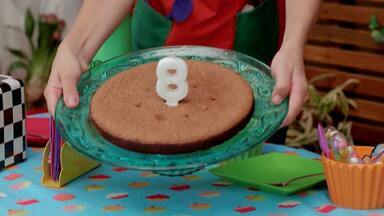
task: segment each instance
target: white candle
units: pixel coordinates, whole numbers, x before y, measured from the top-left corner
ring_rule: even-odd
[[[166,105],[173,107],[177,106],[180,101],[187,96],[188,92],[187,71],[187,65],[185,61],[177,57],[172,56],[170,57],[166,57],[161,59],[158,64],[156,70],[157,80],[156,87],[156,91],[158,95],[166,101]]]

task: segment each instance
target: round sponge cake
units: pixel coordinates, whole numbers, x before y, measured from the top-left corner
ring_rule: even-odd
[[[96,92],[91,100],[90,115],[91,121],[104,138],[123,148],[144,153],[163,154],[174,154],[191,152],[207,148],[220,143],[233,136],[247,124],[252,113],[253,107],[253,92],[249,85],[240,75],[229,69],[213,63],[187,60],[189,91],[187,96],[181,101],[177,107],[170,107],[165,104],[164,100],[156,94],[156,70],[157,62],[141,65],[120,73],[104,83]]]

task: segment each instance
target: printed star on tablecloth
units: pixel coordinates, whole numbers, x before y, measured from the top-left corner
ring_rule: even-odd
[[[0,199],[7,197],[7,193],[6,195],[5,193],[0,191]]]
[[[125,209],[124,207],[118,204],[114,205],[108,205],[103,208],[104,211],[108,212],[112,212],[121,211]]]
[[[220,192],[214,191],[204,191],[206,192],[201,192],[199,195],[199,196],[207,198],[211,198],[220,196]]]
[[[219,187],[226,187],[231,185],[232,183],[231,182],[223,181],[215,181],[217,182],[213,182],[212,185],[212,186]]]
[[[248,213],[256,210],[256,208],[252,206],[239,206],[235,208],[234,211],[244,214],[242,213]]]
[[[335,205],[329,204],[325,204],[327,205],[321,205],[323,206],[316,207],[316,211],[322,213],[328,213],[332,211],[337,208]]]
[[[278,207],[281,208],[293,208],[301,204],[300,202],[292,200],[287,200],[289,201],[286,201],[278,203]]]
[[[36,199],[21,199],[16,202],[16,203],[20,205],[30,205],[40,202]]]
[[[168,195],[162,194],[156,194],[147,196],[146,197],[147,200],[155,201],[159,201],[166,200],[170,198]]]
[[[160,206],[151,206],[144,208],[144,212],[151,213],[158,213],[167,211],[167,208]]]
[[[9,174],[3,178],[6,180],[11,181],[12,181],[17,179],[21,177],[22,177],[22,175],[17,173],[11,173],[13,174]]]
[[[112,178],[110,176],[102,174],[98,174],[100,175],[96,175],[88,177],[89,179],[94,180],[106,180]]]
[[[121,167],[114,167],[112,170],[116,172],[123,172],[129,170],[127,168]]]
[[[190,181],[195,180],[201,179],[200,178],[200,177],[196,175],[186,175],[188,176],[183,176],[183,179],[186,180]]]
[[[58,201],[68,201],[74,199],[75,199],[75,195],[66,193],[60,193],[56,195],[52,198],[55,200]]]
[[[147,182],[132,182],[127,185],[131,188],[143,188],[149,186],[149,183]]]
[[[25,216],[29,215],[29,211],[21,209],[9,209],[8,212],[8,216]]]
[[[126,198],[128,197],[128,193],[127,193],[121,192],[123,193],[111,193],[107,194],[106,198],[109,199],[121,199]]]
[[[105,187],[101,185],[97,185],[91,184],[93,185],[89,185],[85,187],[85,190],[88,191],[92,191],[101,190],[105,189]]]
[[[142,171],[144,172],[140,172],[140,176],[143,177],[149,178],[153,177],[157,177],[159,175],[155,173],[154,173],[151,171]]]
[[[250,201],[261,201],[265,199],[265,197],[260,195],[247,195],[245,198]]]
[[[191,188],[190,185],[184,184],[179,184],[181,185],[175,184],[176,185],[172,185],[171,187],[168,188],[175,191],[180,191],[187,190]]]
[[[24,182],[19,182],[15,184],[11,185],[10,186],[11,189],[16,190],[21,190],[29,187],[33,184],[32,183],[31,181],[22,181]]]
[[[211,208],[211,204],[209,203],[199,203],[195,202],[191,204],[190,208],[194,210],[204,210],[210,208]]]
[[[85,205],[77,204],[71,204],[73,205],[68,205],[63,207],[64,211],[67,212],[79,212],[84,211],[87,207]]]

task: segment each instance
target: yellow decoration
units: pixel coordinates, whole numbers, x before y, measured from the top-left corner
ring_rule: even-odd
[[[63,186],[69,182],[81,176],[94,169],[100,165],[100,163],[89,158],[81,154],[75,150],[66,143],[65,142],[61,148],[61,152],[60,156],[61,160],[61,170],[58,181],[54,181],[50,179],[50,166],[48,160],[50,149],[50,143],[48,142],[44,150],[43,155],[42,165],[43,169],[43,175],[41,180],[41,184],[48,187],[59,188]]]

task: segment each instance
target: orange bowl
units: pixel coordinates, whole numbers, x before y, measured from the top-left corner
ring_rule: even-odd
[[[384,208],[384,163],[366,164],[350,164],[337,161],[327,158],[323,153],[322,158],[322,163],[323,165],[330,198],[334,203],[344,208],[359,209],[373,209]],[[355,150],[360,158],[365,155],[369,155],[373,147],[360,146],[356,146]]]

